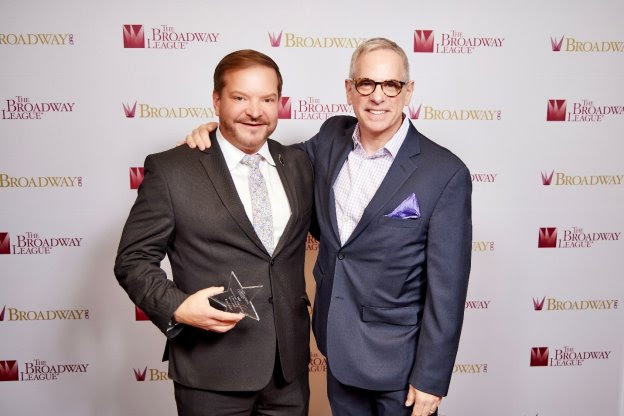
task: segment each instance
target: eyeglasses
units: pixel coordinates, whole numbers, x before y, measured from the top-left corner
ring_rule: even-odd
[[[378,85],[381,85],[381,89],[386,96],[391,97],[395,97],[401,93],[403,86],[407,83],[402,81],[394,80],[376,81],[366,78],[359,78],[357,79],[352,79],[349,81],[353,82],[358,93],[364,96],[367,96],[373,93]]]

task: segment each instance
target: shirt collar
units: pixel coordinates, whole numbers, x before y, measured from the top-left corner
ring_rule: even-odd
[[[225,139],[221,133],[220,128],[216,129],[216,137],[227,165],[227,166],[230,171],[238,165],[246,154],[246,153],[236,147],[226,139]],[[275,167],[275,163],[269,150],[267,141],[265,141],[257,153],[263,157],[270,165]]]
[[[388,142],[381,148],[387,150],[394,159],[407,135],[409,128],[409,120],[407,116],[403,113],[403,120],[401,126]],[[354,130],[352,137],[354,144],[354,149],[357,149],[358,147],[362,147],[360,140],[360,134],[359,121]]]

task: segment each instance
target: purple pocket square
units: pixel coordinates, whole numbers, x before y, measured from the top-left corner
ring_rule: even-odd
[[[409,196],[394,209],[394,211],[384,216],[392,218],[411,219],[415,219],[420,217],[420,209],[418,201],[414,193]]]

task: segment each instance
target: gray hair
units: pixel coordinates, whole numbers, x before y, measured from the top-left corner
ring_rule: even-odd
[[[360,44],[355,50],[352,55],[349,72],[349,76],[352,80],[355,76],[355,68],[357,60],[363,55],[376,50],[385,49],[396,52],[401,58],[403,62],[406,77],[405,81],[409,81],[409,64],[408,59],[403,49],[396,43],[386,38],[371,38]]]

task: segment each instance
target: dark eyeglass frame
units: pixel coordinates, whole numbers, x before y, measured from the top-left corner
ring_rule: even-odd
[[[376,89],[379,84],[382,91],[387,97],[392,98],[396,97],[401,93],[403,88],[407,83],[407,82],[400,81],[392,79],[391,80],[377,81],[367,78],[358,78],[349,80],[354,84],[356,90],[360,95],[364,96],[368,96],[372,94]],[[359,88],[362,81],[367,81],[373,83],[374,87],[372,91],[366,94],[361,92]],[[400,84],[400,87],[395,95],[391,95],[386,92],[384,85],[388,86],[388,83],[396,83]]]

